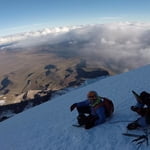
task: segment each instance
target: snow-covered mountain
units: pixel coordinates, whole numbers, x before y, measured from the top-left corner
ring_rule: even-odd
[[[121,134],[127,131],[126,126],[129,122],[134,120],[138,117],[135,113],[130,111],[130,106],[135,103],[135,99],[130,90],[134,90],[138,93],[144,90],[150,92],[150,65],[147,66],[118,75],[106,78],[93,83],[81,88],[79,88],[59,97],[56,97],[52,100],[43,104],[26,111],[15,116],[5,121],[0,123],[0,149],[3,150],[121,150],[133,150],[137,149],[137,145],[131,142],[132,137],[126,137]],[[107,97],[113,100],[115,107],[115,111],[113,117],[105,123],[88,130],[86,130],[83,128],[77,128],[72,126],[76,121],[77,111],[70,112],[69,106],[74,103],[85,99],[86,95],[89,90],[96,90],[99,94],[99,95]],[[142,150],[146,150],[150,149],[150,146],[143,144],[141,147]],[[129,131],[132,133],[138,133],[144,131]]]

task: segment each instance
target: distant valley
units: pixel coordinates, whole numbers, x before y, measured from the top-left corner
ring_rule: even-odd
[[[104,68],[101,64],[97,65],[90,62],[85,58],[75,54],[76,49],[80,49],[81,45],[83,45],[83,42],[81,43],[70,45],[69,41],[57,44],[33,46],[29,48],[30,47],[15,47],[8,45],[5,48],[5,45],[0,47],[0,105],[4,105],[17,103],[28,100],[33,100],[37,94],[40,95],[44,93],[48,93],[60,90],[68,87],[72,87],[80,85],[87,79],[95,78],[100,76],[109,75],[111,71],[107,68]]]

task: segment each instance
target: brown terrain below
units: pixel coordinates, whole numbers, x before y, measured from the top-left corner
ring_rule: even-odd
[[[69,57],[64,54],[62,56],[55,53],[46,49],[46,51],[42,51],[41,48],[14,49],[0,49],[0,105],[12,104],[13,103],[18,103],[24,100],[33,99],[35,95],[42,91],[44,92],[55,91],[68,87],[75,86],[79,85],[87,79],[98,77],[104,75],[110,74],[101,66],[94,66],[86,61],[84,58],[84,60],[79,57],[74,56]]]

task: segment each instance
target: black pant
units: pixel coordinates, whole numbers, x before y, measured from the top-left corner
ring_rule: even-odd
[[[77,112],[78,110],[79,116],[77,118],[79,124],[81,125],[85,125],[85,129],[89,129],[93,127],[95,123],[96,119],[99,119],[95,116],[92,116],[91,113],[91,108],[88,106],[85,106],[81,107],[77,107]],[[88,114],[88,116],[85,116],[85,114]]]
[[[79,115],[86,114],[91,114],[91,110],[90,106],[80,106],[82,107],[77,107],[77,112],[78,110]]]

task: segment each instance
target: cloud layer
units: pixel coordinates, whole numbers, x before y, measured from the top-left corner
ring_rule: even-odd
[[[150,24],[134,23],[125,23],[102,24],[98,25],[90,25],[82,26],[66,27],[46,29],[40,30],[42,31],[24,33],[12,36],[2,37],[0,39],[0,45],[15,42],[15,44],[10,46],[20,47],[24,47],[37,46],[43,44],[58,44],[67,42],[70,48],[65,48],[67,49],[62,52],[67,53],[72,53],[84,58],[88,58],[90,62],[97,64],[101,64],[105,67],[108,67],[118,72],[122,72],[142,66],[150,63]],[[59,51],[56,52],[59,53]]]

